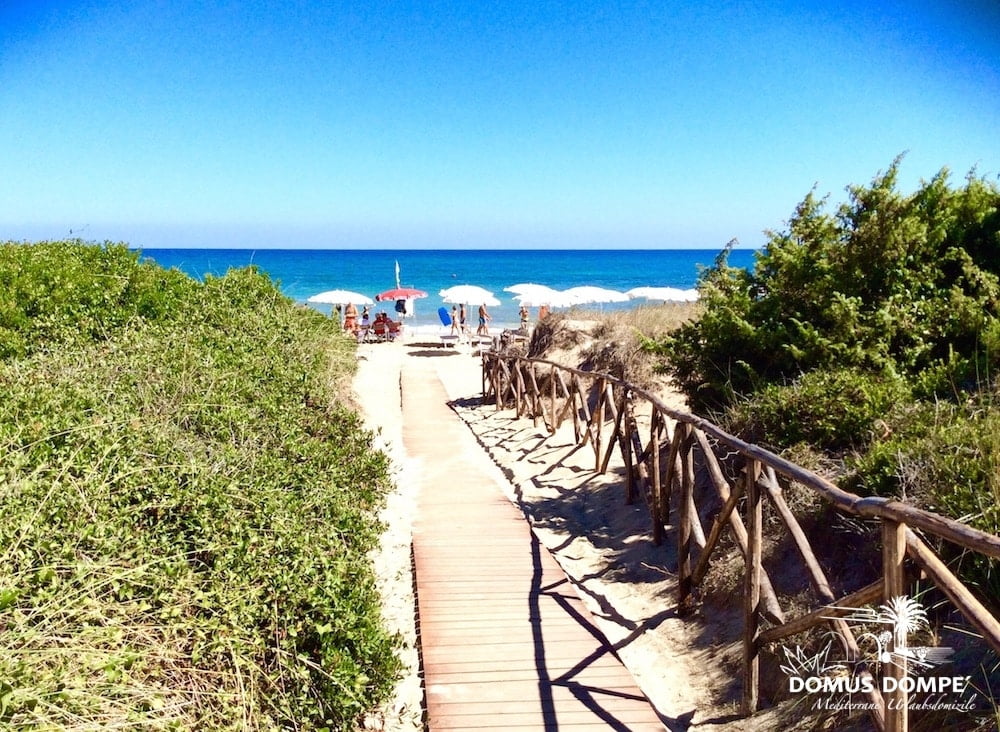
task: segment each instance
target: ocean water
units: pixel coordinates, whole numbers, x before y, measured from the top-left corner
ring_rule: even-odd
[[[372,297],[395,286],[395,267],[398,262],[401,285],[427,291],[428,297],[416,300],[412,317],[407,319],[408,326],[440,326],[437,309],[444,304],[438,293],[443,289],[463,283],[490,289],[502,304],[491,308],[492,328],[513,327],[518,323],[518,303],[503,289],[518,283],[534,282],[560,290],[579,285],[593,285],[622,291],[642,286],[694,288],[701,268],[712,266],[720,250],[344,250],[144,249],[140,254],[169,269],[174,267],[194,277],[222,276],[230,269],[254,265],[272,278],[287,296],[302,304],[312,295],[326,290],[345,289]],[[754,250],[734,250],[728,260],[732,266],[752,267]],[[634,300],[629,303],[584,306],[588,309],[614,310],[648,303],[644,300]],[[392,302],[376,303],[373,312],[384,309],[394,317]],[[316,309],[329,314],[331,305],[313,305]],[[469,303],[473,322],[478,303]]]

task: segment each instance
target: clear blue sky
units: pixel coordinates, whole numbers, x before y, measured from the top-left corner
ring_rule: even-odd
[[[761,246],[765,229],[780,229],[810,188],[843,202],[847,185],[867,183],[904,151],[901,186],[906,191],[948,166],[957,185],[972,167],[994,180],[1000,172],[1000,7],[991,0],[870,0],[833,3],[788,1],[600,2],[586,1],[239,2],[38,0],[0,3],[0,239],[105,238],[138,246],[355,247],[720,247],[735,236],[745,246]]]

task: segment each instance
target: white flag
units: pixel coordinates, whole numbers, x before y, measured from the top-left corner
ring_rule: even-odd
[[[396,287],[398,290],[401,286],[400,281],[400,270],[399,265],[397,260],[395,263],[395,275]]]

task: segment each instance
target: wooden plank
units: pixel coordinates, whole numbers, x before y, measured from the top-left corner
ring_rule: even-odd
[[[418,623],[429,730],[544,730],[663,729],[663,723],[613,651],[560,567],[532,533],[521,511],[506,498],[496,476],[487,473],[482,462],[465,457],[479,448],[473,436],[447,406],[445,394],[436,376],[409,369],[403,375],[403,434],[407,453],[421,457],[419,506],[413,528],[413,560],[415,569]]]

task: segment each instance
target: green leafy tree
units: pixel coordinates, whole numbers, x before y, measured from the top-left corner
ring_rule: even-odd
[[[909,196],[897,192],[899,158],[868,186],[850,186],[848,201],[831,214],[825,200],[810,192],[796,208],[786,231],[768,232],[768,244],[758,255],[752,271],[727,266],[728,248],[699,281],[705,315],[650,348],[666,357],[664,364],[698,410],[723,408],[771,384],[785,384],[815,369],[852,369],[911,380],[921,393],[932,394],[971,388],[995,366],[1000,302],[1000,190],[970,173],[963,188],[951,189],[945,169]]]

